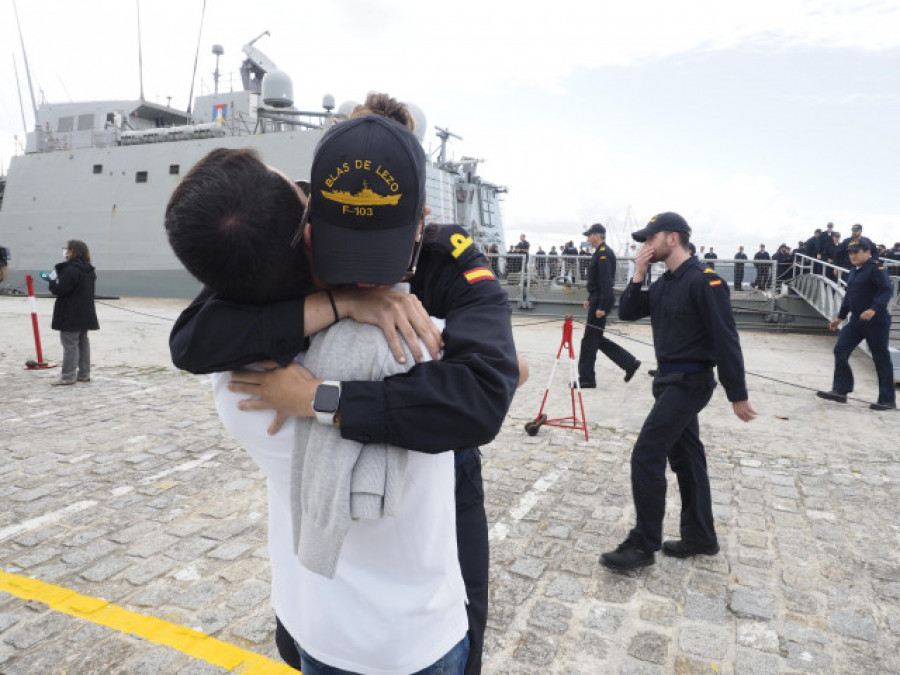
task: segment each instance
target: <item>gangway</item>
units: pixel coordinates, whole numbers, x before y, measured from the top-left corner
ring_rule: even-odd
[[[789,288],[804,300],[812,308],[829,321],[837,317],[846,291],[848,271],[841,267],[815,259],[803,254],[795,254],[794,276],[788,284]],[[900,268],[900,262],[885,259],[883,263],[889,269],[893,292],[888,308],[891,318],[889,345],[895,383],[900,382],[900,277],[897,273]],[[865,352],[870,354],[867,343],[863,341],[860,346]]]

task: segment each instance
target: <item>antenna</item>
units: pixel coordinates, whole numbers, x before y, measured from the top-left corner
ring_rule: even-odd
[[[60,76],[59,81],[61,86],[66,95],[67,99],[68,97],[70,104],[72,101],[72,99],[61,77]]]
[[[270,36],[270,31],[266,30],[259,35],[248,43],[248,46],[251,46],[260,39],[264,36]]]
[[[224,54],[224,49],[221,45],[215,44],[212,48],[212,52],[216,57],[216,68],[213,75],[214,77],[214,93],[218,95],[218,85],[220,76],[219,67],[219,60],[220,56]]]
[[[441,139],[441,146],[438,161],[443,164],[446,160],[446,148],[447,140],[451,137],[461,140],[463,140],[461,136],[453,133],[446,129],[435,126],[437,130],[436,136]]]
[[[195,54],[194,69],[193,67],[190,91],[188,100],[187,111],[188,117],[191,117],[194,82],[196,77],[197,65],[199,55],[200,43],[200,38],[202,34],[202,27],[205,14],[206,0],[204,0],[201,13],[200,27],[198,31],[198,39]]]
[[[28,133],[27,123],[26,122],[21,92],[21,88],[18,75],[17,66],[14,53],[13,52],[14,73],[15,71],[16,82],[21,114],[22,118],[23,128],[26,134]]]
[[[17,26],[24,58],[24,62],[34,113],[36,128],[38,124],[37,106],[35,101],[32,83],[27,58],[27,52],[26,52],[17,10],[15,0],[13,0],[13,6],[16,17]]]
[[[138,35],[139,57],[139,72],[140,94],[140,100],[144,101],[143,77],[142,68],[142,43],[140,19],[140,0],[136,0],[137,8],[137,23]]]

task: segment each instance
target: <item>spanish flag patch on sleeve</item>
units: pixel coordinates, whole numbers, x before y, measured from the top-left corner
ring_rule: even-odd
[[[464,275],[469,284],[472,284],[489,279],[493,280],[495,277],[491,270],[485,267],[478,267],[464,272]]]
[[[723,282],[721,278],[717,278],[709,281],[709,285],[712,287],[720,286]]]

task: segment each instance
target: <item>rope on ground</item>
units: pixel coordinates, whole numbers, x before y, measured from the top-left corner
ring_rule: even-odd
[[[123,307],[99,300],[95,300],[95,303],[98,304],[125,312],[162,320],[174,323],[175,319],[168,317],[164,317],[149,313]]]
[[[95,303],[119,310],[121,311],[153,318],[174,323],[175,319],[169,317],[165,317],[120,306],[115,305],[95,298]],[[0,295],[6,295],[14,297],[28,297],[23,291],[27,286],[23,285],[21,286],[0,286]]]
[[[817,392],[819,390],[809,386],[783,380],[751,371],[745,370],[746,375],[762,379],[811,392]],[[623,332],[605,328],[605,331],[626,340],[649,347],[653,347],[653,343],[638,339]],[[543,321],[528,323],[517,323],[516,327],[528,327],[563,320],[558,318],[554,318]],[[573,319],[573,322],[578,324],[585,328],[599,329],[595,326],[588,325],[586,322]],[[853,397],[848,394],[846,400],[864,403],[869,403],[866,400]]]

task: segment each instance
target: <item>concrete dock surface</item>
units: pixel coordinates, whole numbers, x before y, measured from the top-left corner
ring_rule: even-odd
[[[545,410],[551,418],[572,416],[567,349],[549,381],[562,338],[562,320],[518,314],[513,318],[517,347],[530,363],[531,378],[518,392],[500,436],[483,450],[486,500],[491,537],[491,600],[484,673],[738,673],[900,673],[900,414],[868,410],[878,393],[871,359],[858,350],[851,360],[858,386],[846,405],[819,400],[814,391],[831,387],[833,336],[742,332],[751,401],[760,417],[749,425],[735,418],[720,386],[701,417],[701,435],[707,450],[721,553],[684,560],[657,555],[656,564],[635,573],[615,574],[598,565],[598,555],[619,545],[633,521],[628,457],[652,400],[647,369],[655,367],[649,325],[614,323],[607,334],[644,363],[628,385],[613,363],[598,354],[597,389],[582,392],[589,439],[580,430],[543,426],[534,437],[524,431],[548,393]],[[60,369],[26,370],[24,364],[36,356],[29,306],[25,298],[0,298],[0,674],[169,673],[280,672],[268,595],[265,481],[250,458],[225,432],[216,415],[208,378],[179,373],[168,360],[167,333],[186,301],[127,299],[98,302],[101,330],[91,333],[92,382],[52,388]],[[36,300],[44,360],[61,361],[58,333],[50,330],[52,299]],[[665,534],[678,537],[679,488],[670,472]],[[573,346],[577,356],[583,317],[577,313]],[[235,648],[227,660],[203,656],[226,651]]]

